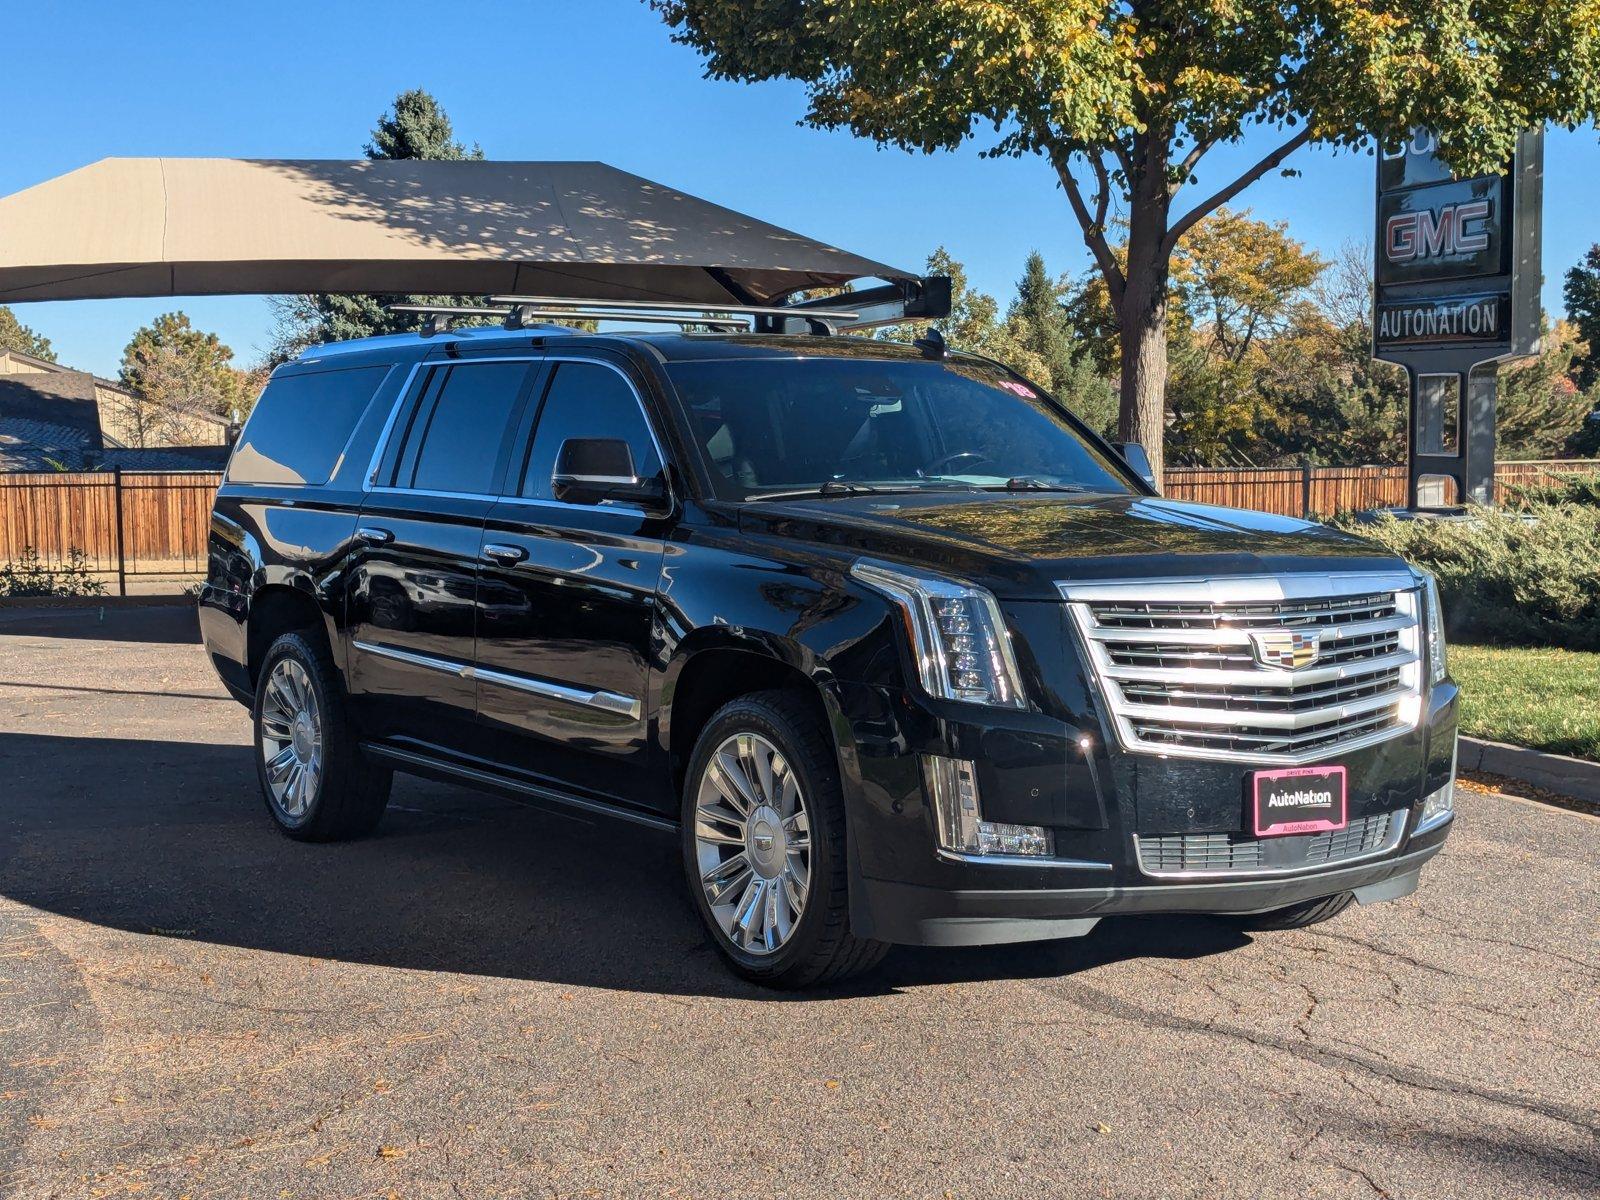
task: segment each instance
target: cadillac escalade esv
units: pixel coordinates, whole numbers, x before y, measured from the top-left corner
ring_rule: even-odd
[[[1073,937],[1117,913],[1206,913],[1259,928],[1297,927],[1411,892],[1452,822],[1457,706],[1432,579],[1362,540],[1295,519],[1163,500],[1121,453],[1017,373],[925,338],[912,347],[857,337],[679,332],[592,334],[548,326],[396,336],[315,348],[277,370],[244,429],[216,501],[200,613],[207,652],[230,692],[252,710],[261,790],[272,819],[294,839],[341,839],[370,831],[383,815],[394,770],[453,780],[675,832],[689,889],[711,939],[735,971],[774,986],[806,986],[869,968],[890,943],[951,946]]]

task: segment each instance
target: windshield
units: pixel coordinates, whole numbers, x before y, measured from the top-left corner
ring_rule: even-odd
[[[919,490],[1048,490],[1127,494],[1132,490],[1107,455],[1092,446],[1057,405],[995,366],[963,360],[921,361],[836,358],[716,360],[670,363],[666,368],[685,405],[693,432],[720,499],[745,500],[793,495]]]

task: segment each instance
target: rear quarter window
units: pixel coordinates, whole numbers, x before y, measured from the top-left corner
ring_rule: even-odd
[[[243,430],[228,467],[229,482],[273,484],[316,485],[327,483],[361,416],[391,368],[387,365],[275,376],[263,392]]]

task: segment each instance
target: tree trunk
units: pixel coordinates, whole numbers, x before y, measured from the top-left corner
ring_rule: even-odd
[[[1119,440],[1138,442],[1146,451],[1158,483],[1164,468],[1165,391],[1167,376],[1167,334],[1169,258],[1163,247],[1168,225],[1169,199],[1163,143],[1147,145],[1136,158],[1144,167],[1132,182],[1125,284],[1119,315],[1121,338]]]
[[[1149,267],[1140,271],[1129,270],[1121,328],[1121,386],[1119,424],[1119,440],[1140,443],[1146,450],[1155,478],[1160,482],[1164,466],[1165,391],[1167,376],[1167,272]]]

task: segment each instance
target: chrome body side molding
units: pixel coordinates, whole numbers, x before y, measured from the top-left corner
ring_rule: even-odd
[[[637,698],[603,690],[589,689],[493,670],[364,641],[355,640],[351,646],[364,652],[466,679],[512,688],[543,697],[592,708],[637,720],[642,712],[642,702]]]

